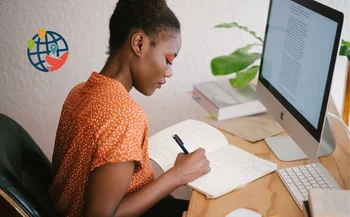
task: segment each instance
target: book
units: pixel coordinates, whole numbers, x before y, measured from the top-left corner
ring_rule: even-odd
[[[158,164],[164,172],[173,167],[178,153],[182,153],[181,149],[172,137],[175,133],[180,137],[188,151],[192,152],[200,147],[206,149],[206,155],[210,163],[211,171],[186,185],[202,193],[208,198],[216,198],[232,191],[276,170],[277,166],[275,163],[265,160],[247,152],[233,145],[229,144],[225,136],[217,129],[208,124],[195,120],[189,119],[166,128],[155,134],[148,139],[149,147],[149,157]]]
[[[193,93],[193,99],[199,103],[209,114],[218,120],[223,120],[233,118],[246,116],[258,114],[266,112],[266,109],[260,101],[256,97],[256,85],[250,84],[240,88],[233,88],[229,82],[226,78],[225,80],[210,81],[193,85],[194,90]]]
[[[350,217],[350,190],[336,189],[313,189],[309,191],[308,200],[310,211],[312,217]]]
[[[264,113],[265,114],[253,115],[255,116],[241,117],[232,119],[217,121],[209,117],[204,118],[205,122],[215,127],[237,136],[248,141],[253,143],[264,139],[271,136],[284,132],[284,130],[279,124],[270,114]]]

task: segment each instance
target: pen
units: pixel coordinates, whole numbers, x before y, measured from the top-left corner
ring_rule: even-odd
[[[178,135],[176,134],[175,134],[172,136],[173,138],[183,151],[186,155],[187,154],[189,153],[184,146],[184,145],[182,141]]]

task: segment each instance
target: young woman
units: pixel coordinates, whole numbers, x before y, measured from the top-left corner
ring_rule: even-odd
[[[163,0],[119,0],[110,21],[109,58],[100,73],[93,72],[87,81],[76,86],[71,90],[63,106],[57,131],[52,162],[54,178],[49,193],[51,199],[58,216],[92,216],[96,217],[129,216],[181,216],[182,212],[188,208],[188,201],[163,199],[177,188],[209,172],[209,163],[202,148],[186,155],[179,154],[173,167],[155,180],[148,154],[147,132],[148,128],[146,115],[141,107],[130,97],[129,92],[133,87],[146,96],[152,95],[157,88],[161,88],[172,75],[172,64],[181,47],[181,38],[179,21]]]

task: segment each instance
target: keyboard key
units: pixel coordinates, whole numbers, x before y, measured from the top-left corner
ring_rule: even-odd
[[[297,186],[299,190],[304,189],[305,189],[305,187],[302,183],[301,185],[297,185]]]
[[[308,190],[304,188],[305,189],[300,189],[300,192],[303,193],[308,192]]]
[[[284,179],[284,180],[287,184],[292,183],[293,183],[292,179],[288,178]]]
[[[290,168],[289,168],[285,170],[289,173],[294,171]]]
[[[307,165],[304,166],[309,169],[309,168],[313,168],[311,164]]]
[[[302,193],[306,200],[308,199],[308,192],[303,192],[305,193]]]
[[[303,183],[308,183],[308,180],[304,178],[303,178],[299,180]]]
[[[319,181],[318,184],[321,185],[326,184],[324,181]]]
[[[289,175],[285,173],[283,174],[280,173],[280,177],[281,176],[284,178],[289,178]]]
[[[298,167],[294,167],[293,170],[296,174],[301,172]]]
[[[295,197],[299,203],[301,203],[299,202],[304,200],[304,198],[302,194],[301,194],[296,186],[292,184],[293,185],[288,185],[288,186],[291,191],[292,192],[293,192]]]
[[[287,174],[282,175],[284,174],[281,174],[281,175],[284,179],[289,178],[289,175]]]
[[[322,184],[320,185],[322,189],[327,188],[328,188],[328,185],[326,184]]]
[[[286,170],[282,169],[278,171],[280,174],[287,174]]]
[[[297,181],[296,180],[295,185],[300,186],[298,185],[302,185],[303,184],[299,181]]]

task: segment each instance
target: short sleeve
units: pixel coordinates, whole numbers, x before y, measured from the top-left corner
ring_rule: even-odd
[[[136,117],[131,118],[125,118],[121,121],[114,122],[109,120],[109,124],[101,129],[100,135],[97,139],[96,144],[96,148],[92,162],[90,170],[91,171],[98,167],[108,163],[125,162],[129,161],[133,161],[140,162],[142,159],[142,146],[144,138],[146,128],[145,124],[143,120]]]

